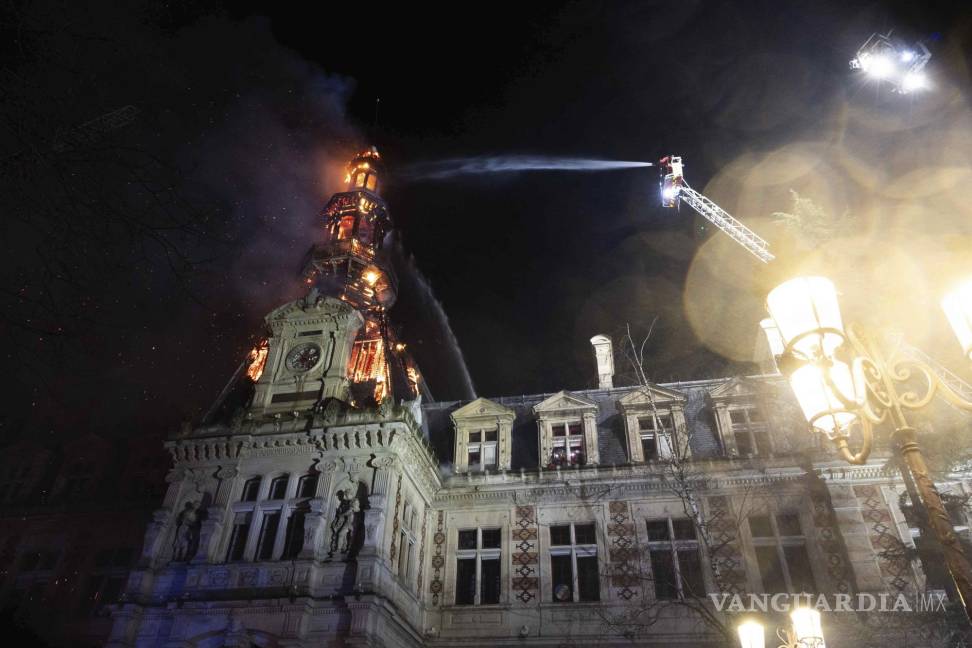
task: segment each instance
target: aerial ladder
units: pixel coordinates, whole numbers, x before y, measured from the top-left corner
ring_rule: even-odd
[[[667,156],[659,161],[662,175],[661,186],[662,206],[676,209],[680,201],[685,202],[699,214],[719,228],[764,263],[768,263],[776,257],[769,251],[769,244],[749,228],[702,194],[691,188],[684,180],[682,160],[680,156]]]

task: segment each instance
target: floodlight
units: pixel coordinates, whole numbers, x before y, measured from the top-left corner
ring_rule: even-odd
[[[927,83],[925,75],[919,72],[908,72],[903,78],[901,86],[901,92],[906,93],[925,88]]]
[[[895,71],[895,66],[891,59],[886,55],[880,54],[866,59],[866,65],[863,69],[871,76],[878,79],[884,79],[893,75]]]

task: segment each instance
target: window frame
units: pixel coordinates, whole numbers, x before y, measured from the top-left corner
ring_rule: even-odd
[[[729,423],[729,431],[736,449],[737,454],[741,456],[771,456],[774,452],[769,426],[765,417],[765,413],[758,403],[749,402],[730,404],[727,408],[727,419]],[[751,451],[745,453],[740,450],[738,440],[741,435],[745,435],[748,444]],[[739,423],[732,420],[735,413],[741,413],[745,420]],[[756,411],[762,419],[753,421],[750,413]]]
[[[819,589],[818,577],[814,572],[810,558],[808,537],[805,530],[805,525],[797,512],[786,510],[770,510],[763,513],[746,516],[748,534],[752,544],[756,570],[759,580],[760,589],[765,593],[778,593],[767,591],[757,549],[761,547],[775,547],[776,558],[781,568],[781,574],[788,593],[793,594],[800,593],[795,589],[785,549],[789,547],[801,547],[807,557],[807,569],[814,586],[815,594]],[[793,516],[797,521],[800,527],[801,535],[785,535],[781,534],[777,517],[782,515]],[[765,516],[769,520],[772,536],[757,536],[753,534],[751,519]]]
[[[587,453],[586,432],[583,417],[573,417],[564,419],[557,419],[550,422],[550,453],[547,464],[551,468],[562,467],[583,466],[587,464]],[[563,450],[563,461],[557,461],[558,450]],[[555,431],[558,428],[563,428],[564,435],[557,435]],[[575,453],[580,455],[578,460],[574,460]],[[571,433],[576,429],[577,433]]]
[[[684,590],[685,580],[682,575],[682,565],[679,556],[679,552],[694,551],[698,559],[704,592],[694,593],[694,598],[700,598],[706,596],[708,590],[703,568],[704,564],[701,545],[698,539],[698,530],[691,518],[673,518],[669,516],[664,518],[652,518],[646,519],[646,534],[650,535],[647,527],[653,522],[666,521],[667,540],[653,540],[649,538],[645,541],[649,553],[648,562],[652,569],[653,587],[655,600],[683,600],[687,598]],[[651,560],[651,554],[655,551],[664,551],[669,554],[675,578],[675,598],[663,598],[658,595],[658,584],[655,579],[654,566]],[[690,539],[678,539],[674,532],[675,520],[684,521],[691,523],[694,537]]]
[[[466,431],[466,466],[469,471],[497,470],[499,465],[499,431],[498,427],[489,428],[471,429]],[[470,455],[474,452],[478,452],[480,461],[475,464],[469,463]],[[492,452],[493,462],[489,464],[485,461],[488,449]],[[487,441],[487,435],[491,433],[495,435],[494,441]],[[475,434],[479,435],[479,441],[473,441],[471,436]]]
[[[601,601],[601,581],[598,534],[598,527],[596,521],[584,522],[575,522],[571,521],[548,525],[548,532],[551,581],[550,595],[552,603],[585,603]],[[555,587],[553,579],[553,560],[554,556],[569,556],[571,569],[571,596],[569,600],[560,600],[556,599],[553,591]],[[597,589],[595,598],[582,599],[580,589],[580,575],[577,562],[578,558],[591,558],[595,559],[597,567],[597,577],[595,581]],[[553,528],[569,527],[570,545],[553,545]],[[577,543],[577,526],[593,528],[594,543]]]
[[[503,603],[504,588],[503,583],[503,561],[502,556],[504,535],[502,526],[478,526],[470,528],[461,528],[457,530],[456,543],[454,605],[463,607],[472,606],[499,605]],[[482,602],[482,598],[484,583],[482,576],[482,564],[483,560],[496,560],[500,571],[499,588],[496,602]],[[459,560],[475,560],[474,581],[474,599],[472,603],[462,603],[458,602],[459,586]],[[459,549],[459,533],[466,532],[476,530],[476,549]],[[483,547],[483,531],[499,531],[499,547]]]

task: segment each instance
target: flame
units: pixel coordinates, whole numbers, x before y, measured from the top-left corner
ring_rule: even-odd
[[[356,383],[371,380],[376,381],[375,400],[380,402],[386,392],[386,365],[383,340],[379,337],[368,339],[358,340],[354,343],[348,367],[348,377],[351,382]]]
[[[248,353],[247,358],[248,363],[246,371],[247,376],[254,382],[258,381],[262,375],[264,370],[268,354],[268,340],[264,340]]]
[[[380,276],[379,273],[373,270],[368,270],[363,274],[363,278],[366,283],[370,286],[374,286],[377,282]]]

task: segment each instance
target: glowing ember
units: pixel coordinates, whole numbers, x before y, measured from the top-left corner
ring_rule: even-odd
[[[264,340],[250,351],[247,357],[248,364],[246,370],[247,376],[254,382],[258,381],[264,370],[268,354],[268,341]]]
[[[379,273],[373,270],[368,270],[363,274],[363,278],[366,283],[370,286],[374,286],[380,277]]]
[[[353,384],[372,380],[376,381],[375,394],[375,400],[380,402],[386,391],[386,377],[387,369],[385,360],[383,339],[379,338],[374,338],[355,341],[348,367],[348,377]]]

